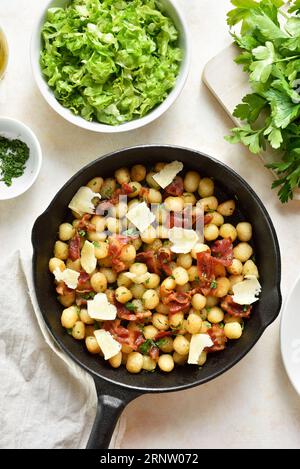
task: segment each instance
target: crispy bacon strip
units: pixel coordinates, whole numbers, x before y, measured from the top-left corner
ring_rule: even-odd
[[[153,345],[154,346],[151,346],[149,351],[149,355],[153,360],[157,360],[159,356],[159,348]]]
[[[130,311],[122,304],[118,302],[115,303],[115,304],[117,308],[117,315],[119,319],[130,321],[141,321],[152,316],[152,315],[151,311],[146,311],[134,313]]]
[[[122,249],[126,244],[128,244],[131,239],[133,239],[128,236],[120,235],[114,235],[109,238],[109,246],[108,255],[111,256],[112,260],[112,268],[118,273],[123,271],[126,270],[126,266],[124,262],[119,259]]]
[[[216,259],[214,259],[208,251],[203,251],[205,252],[201,252],[197,253],[197,265],[199,277],[200,282],[210,282],[214,280],[215,278],[215,273]]]
[[[172,291],[167,295],[163,297],[162,298],[162,302],[169,307],[169,313],[172,314],[176,313],[180,311],[184,311],[188,308],[190,307],[191,297],[190,292],[188,293],[184,293]]]
[[[65,296],[69,294],[73,294],[74,290],[69,288],[63,281],[59,281],[56,287],[56,292],[60,295]]]
[[[157,253],[157,258],[160,268],[160,269],[164,271],[167,276],[168,274],[168,276],[172,274],[172,270],[170,266],[170,262],[172,261],[172,255],[170,250],[165,248],[160,248]]]
[[[78,224],[77,229],[80,230],[84,230],[89,232],[93,232],[96,231],[96,227],[88,220],[90,220],[92,216],[89,214],[85,214],[81,219]]]
[[[204,219],[204,225],[208,225],[212,220],[213,219],[213,215],[209,214],[205,214]]]
[[[226,335],[225,337],[224,329],[222,328],[218,325],[214,324],[207,332],[211,338],[214,344],[212,347],[209,347],[205,350],[209,353],[216,352],[224,350],[226,345],[227,339]]]
[[[69,245],[69,257],[70,257],[72,261],[74,261],[80,258],[80,252],[81,240],[79,235],[77,234],[70,240]]]
[[[235,317],[244,318],[249,318],[250,315],[252,310],[252,306],[250,305],[241,305],[234,302],[232,296],[228,295],[224,298],[224,299],[221,304],[221,308],[223,309],[229,314]]]
[[[145,341],[141,332],[133,330],[129,330],[121,325],[121,319],[117,319],[113,321],[107,321],[103,322],[103,329],[111,333],[116,340],[120,343],[129,345],[133,350],[137,350],[140,345]]]
[[[175,196],[180,196],[182,195],[184,190],[183,183],[183,178],[179,176],[176,176],[172,182],[172,183],[168,185],[165,189],[165,191],[168,195]]]
[[[165,337],[171,336],[174,333],[171,331],[159,331],[156,335],[154,339],[152,340],[156,341]]]
[[[225,239],[215,241],[211,248],[211,250],[212,256],[216,258],[223,266],[227,267],[231,265],[233,260],[233,245],[231,239],[232,238],[223,238]]]
[[[83,293],[87,293],[93,290],[93,289],[90,282],[90,275],[83,271],[81,271],[78,280],[78,284],[76,290],[76,292]]]
[[[199,285],[201,293],[206,296],[211,295],[213,296],[216,288],[214,284],[215,279],[221,276],[225,276],[226,273],[224,265],[220,260],[214,257],[207,251],[203,252],[197,253],[197,265],[199,277]]]
[[[120,197],[124,195],[128,195],[134,191],[127,183],[123,183],[121,188],[116,189],[113,194],[111,198],[106,200],[101,201],[96,208],[96,209],[95,213],[99,215],[103,215],[104,212],[108,210],[113,206],[118,204],[119,200]]]
[[[154,250],[149,250],[145,252],[138,253],[136,257],[137,262],[142,262],[146,263],[149,271],[150,272],[161,275],[163,271],[166,275],[171,275],[172,271],[169,265],[172,259],[172,255],[170,250],[165,248],[161,248],[156,252],[152,251]]]
[[[137,254],[136,259],[137,262],[142,262],[146,263],[148,268],[149,272],[158,274],[159,276],[161,273],[160,266],[156,254],[153,250],[147,250],[149,251],[139,253]]]

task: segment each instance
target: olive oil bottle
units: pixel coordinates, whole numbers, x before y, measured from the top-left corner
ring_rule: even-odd
[[[8,46],[6,38],[0,27],[0,79],[3,78],[7,65],[8,59]]]

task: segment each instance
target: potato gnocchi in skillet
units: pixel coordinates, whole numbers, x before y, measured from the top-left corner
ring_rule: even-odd
[[[120,168],[109,178],[95,177],[77,191],[69,205],[74,221],[62,223],[58,229],[58,238],[54,246],[54,257],[49,260],[49,268],[54,277],[56,291],[62,307],[61,324],[74,339],[84,341],[87,351],[105,360],[114,368],[124,365],[130,373],[159,370],[170,373],[176,366],[203,366],[211,353],[221,352],[229,341],[237,340],[243,335],[244,321],[251,315],[252,305],[258,298],[261,288],[252,245],[252,225],[243,219],[234,224],[236,205],[235,199],[225,200],[218,198],[213,176],[203,177],[195,171],[185,170],[181,161],[171,163],[158,163],[149,170],[139,163],[130,168]]]

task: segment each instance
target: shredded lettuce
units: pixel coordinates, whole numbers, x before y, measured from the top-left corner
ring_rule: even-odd
[[[182,52],[178,46],[178,32],[172,20],[159,10],[159,3],[155,0],[73,0],[64,8],[49,8],[42,32],[43,47],[41,52],[40,61],[42,71],[57,100],[65,107],[89,121],[96,121],[111,125],[118,125],[144,116],[156,106],[163,102],[175,84],[182,58]]]

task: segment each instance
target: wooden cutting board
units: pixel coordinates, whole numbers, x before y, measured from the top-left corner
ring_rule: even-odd
[[[250,92],[248,77],[247,73],[243,73],[243,67],[234,62],[235,57],[240,53],[237,47],[232,44],[208,62],[204,69],[202,80],[216,98],[220,104],[230,116],[235,126],[240,126],[240,121],[232,115],[236,105],[240,103],[243,97]],[[266,165],[277,160],[281,157],[269,147],[266,151],[258,154]],[[300,189],[294,192],[294,199],[300,200]],[[274,178],[277,178],[276,174],[272,171]]]

